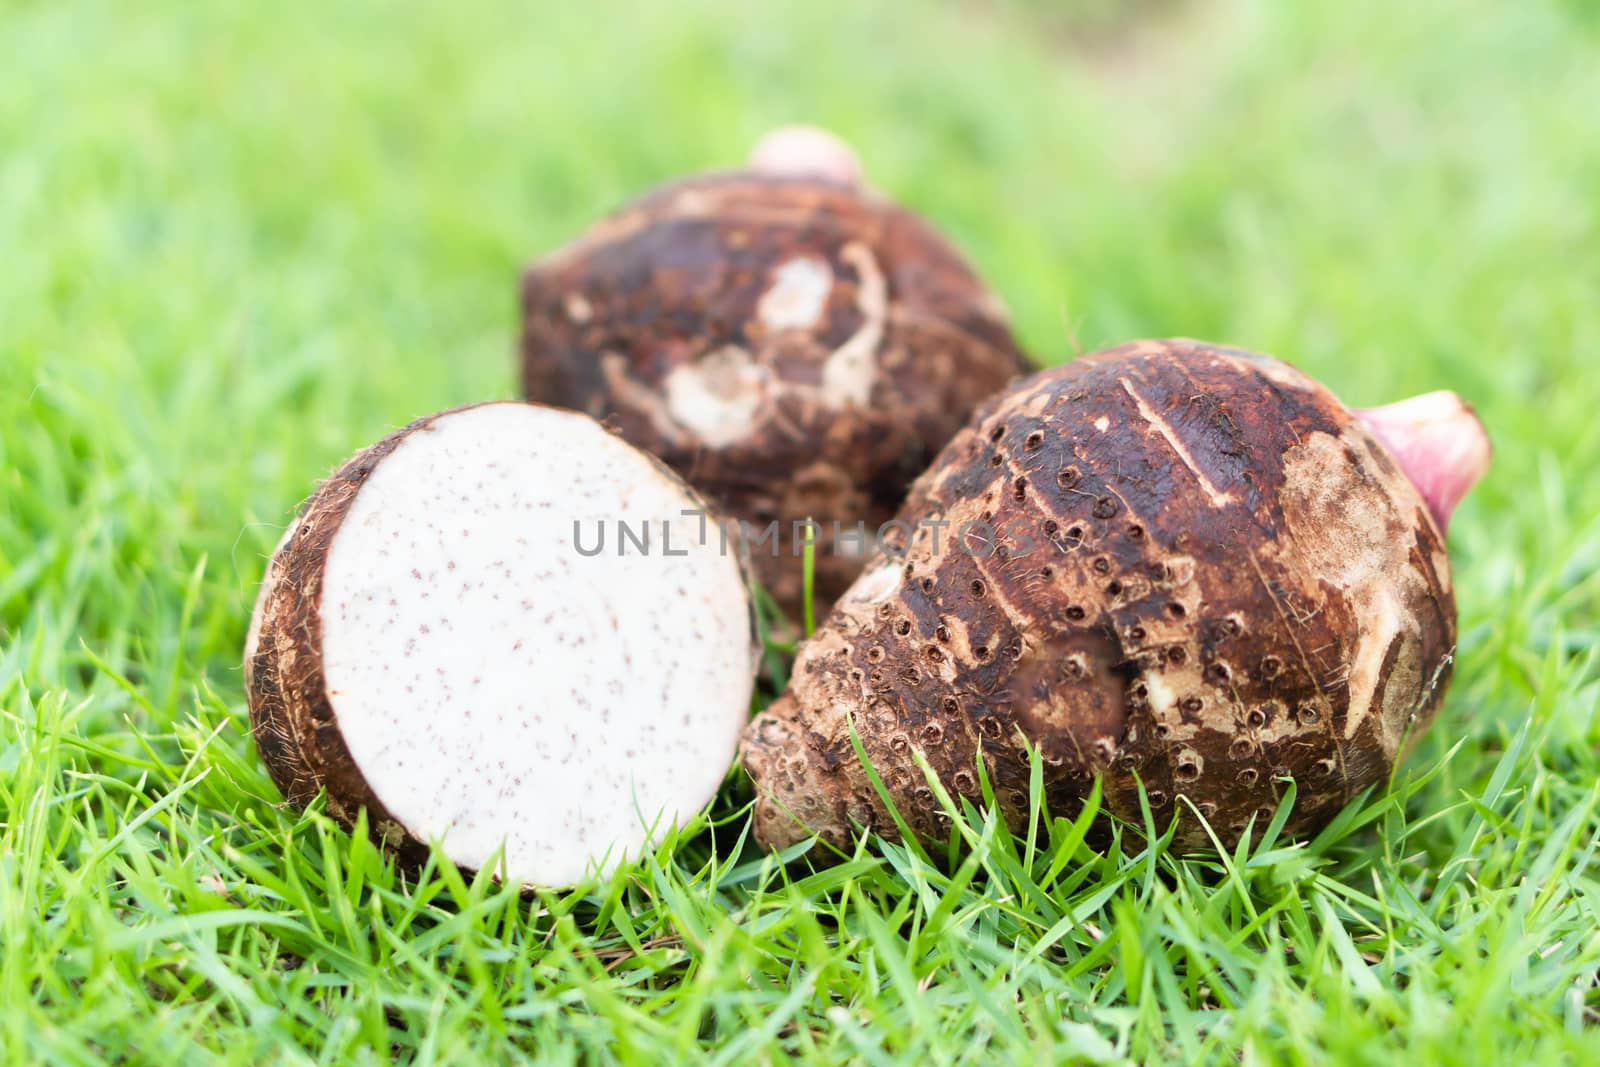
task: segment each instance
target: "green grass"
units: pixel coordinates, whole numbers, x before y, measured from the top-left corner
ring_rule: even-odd
[[[21,3],[0,0],[0,1047],[13,1061],[632,1061],[1038,1062],[1483,1064],[1600,1063],[1600,418],[1600,21],[1585,3],[1192,2],[1092,8],[1082,21],[1041,2],[755,6],[723,3],[498,5]],[[1012,304],[1023,339],[1044,362],[1136,336],[1184,334],[1290,357],[1359,405],[1448,385],[1477,403],[1497,442],[1496,466],[1450,531],[1463,620],[1457,678],[1441,721],[1396,780],[1309,845],[1272,841],[1224,858],[1183,859],[1133,841],[1095,853],[1067,823],[1030,842],[973,813],[970,849],[930,857],[871,841],[841,867],[779,866],[749,844],[746,787],[732,778],[701,828],[605,883],[530,898],[445,869],[402,878],[364,839],[281,807],[249,741],[238,656],[262,564],[297,502],[346,454],[418,414],[511,392],[516,268],[651,181],[736,159],[765,126],[794,118],[829,123],[861,145],[876,181],[953,233]]]

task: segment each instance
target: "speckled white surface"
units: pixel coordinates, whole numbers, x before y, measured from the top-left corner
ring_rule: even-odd
[[[693,500],[648,459],[585,416],[507,402],[456,412],[413,434],[379,465],[359,492],[330,549],[322,605],[325,676],[335,716],[350,752],[379,799],[414,837],[442,840],[456,862],[482,868],[504,842],[508,877],[531,884],[562,885],[641,850],[652,824],[686,818],[710,799],[730,765],[749,706],[753,669],[747,595],[734,558],[722,555],[714,524],[700,546],[701,521],[680,514]],[[617,520],[649,524],[649,553],[618,554]],[[586,551],[593,548],[604,522],[605,551],[586,558],[574,546],[575,519]],[[672,557],[662,552],[663,521],[670,531]]]

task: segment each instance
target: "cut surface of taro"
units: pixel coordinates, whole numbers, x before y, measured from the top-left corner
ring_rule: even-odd
[[[528,884],[567,885],[594,870],[605,871],[708,803],[724,777],[749,708],[754,662],[748,591],[738,558],[724,551],[697,498],[670,472],[584,415],[516,402],[463,408],[414,423],[352,459],[318,490],[278,550],[263,586],[245,657],[253,723],[264,760],[291,802],[303,806],[326,787],[330,811],[348,824],[363,806],[376,835],[414,857],[436,839],[454,862]]]

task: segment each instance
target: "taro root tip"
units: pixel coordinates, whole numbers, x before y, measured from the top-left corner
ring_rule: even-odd
[[[1379,407],[1356,410],[1356,414],[1388,450],[1421,495],[1438,525],[1444,530],[1459,502],[1488,469],[1493,450],[1486,432],[1474,410],[1452,391],[1435,391]]]

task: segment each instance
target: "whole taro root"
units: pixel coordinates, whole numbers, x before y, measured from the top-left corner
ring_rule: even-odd
[[[824,607],[856,577],[866,556],[866,538],[848,536],[861,521],[870,532],[893,515],[911,482],[982,400],[1028,369],[1008,331],[1004,311],[952,247],[922,220],[861,186],[859,166],[849,148],[820,130],[790,127],[761,141],[747,170],[694,177],[653,191],[530,268],[523,279],[522,377],[528,399],[589,412],[672,466],[725,513],[752,525],[759,537],[777,520],[777,536],[753,543],[756,575],[793,616],[802,600],[802,576],[795,522],[818,522],[815,594]],[[835,542],[835,521],[847,536]]]
[[[910,828],[933,839],[949,829],[912,751],[919,750],[948,791],[976,798],[980,752],[1007,820],[1017,827],[1028,811],[1029,745],[1040,748],[1049,810],[1072,815],[1102,775],[1106,810],[1138,823],[1141,780],[1159,826],[1179,814],[1181,848],[1210,841],[1189,805],[1203,814],[1225,845],[1236,842],[1254,815],[1263,826],[1292,778],[1299,789],[1289,832],[1313,833],[1360,789],[1383,778],[1436,714],[1450,675],[1457,630],[1444,530],[1451,509],[1488,464],[1488,443],[1476,419],[1454,394],[1435,394],[1356,414],[1307,376],[1271,358],[1189,341],[1135,342],[1033,376],[994,398],[917,481],[901,514],[907,538],[885,545],[797,658],[790,690],[746,729],[741,756],[757,787],[756,835],[768,847],[783,847],[815,832],[838,844],[859,824],[893,836],[894,828],[852,748],[849,722]]]

